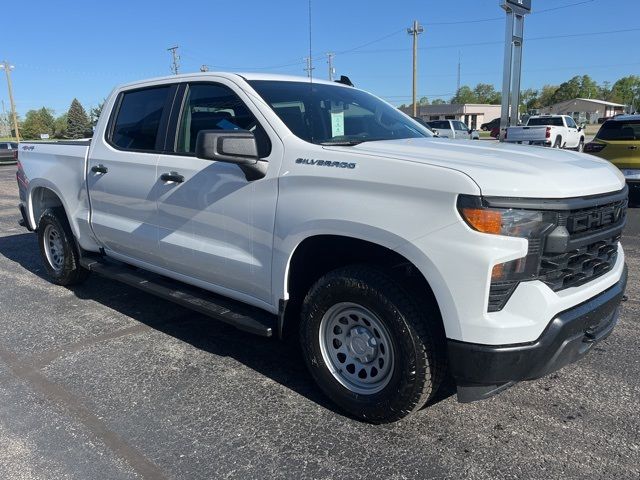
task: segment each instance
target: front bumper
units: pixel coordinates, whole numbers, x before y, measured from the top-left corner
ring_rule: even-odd
[[[608,289],[583,303],[557,314],[549,323],[546,329],[538,339],[530,343],[506,345],[484,345],[448,340],[449,363],[450,369],[458,388],[458,401],[469,402],[489,397],[509,387],[519,381],[539,378],[578,360],[588,352],[593,346],[607,337],[613,329],[618,320],[618,308],[624,294],[627,280],[627,268],[617,283]]]

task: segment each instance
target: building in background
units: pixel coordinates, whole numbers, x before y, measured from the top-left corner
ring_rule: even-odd
[[[625,105],[615,103],[602,100],[581,98],[577,98],[571,100],[563,101],[541,109],[541,114],[559,114],[572,116],[577,123],[602,123],[602,119],[606,119],[625,112]]]
[[[436,105],[418,105],[417,116],[425,121],[450,119],[451,120],[459,120],[463,122],[471,129],[479,129],[482,124],[500,117],[501,113],[501,106],[488,104],[440,104]],[[412,116],[412,108],[409,106],[400,109],[407,114]]]

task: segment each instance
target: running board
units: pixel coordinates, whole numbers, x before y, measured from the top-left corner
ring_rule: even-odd
[[[203,314],[247,332],[265,337],[271,337],[277,322],[277,317],[262,310],[210,292],[149,272],[101,257],[87,257],[80,258],[80,263],[83,267],[104,277],[118,281]]]

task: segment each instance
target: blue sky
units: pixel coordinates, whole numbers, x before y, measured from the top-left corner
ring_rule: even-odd
[[[47,106],[60,114],[67,110],[73,97],[77,97],[87,109],[99,103],[115,85],[134,80],[169,74],[170,56],[166,49],[175,44],[180,45],[181,72],[196,72],[202,63],[216,70],[248,71],[261,68],[268,72],[304,75],[302,58],[308,55],[309,41],[307,0],[169,1],[138,0],[99,2],[56,1],[10,2],[5,6],[0,59],[5,58],[17,67],[13,70],[14,92],[18,111],[23,117],[27,110]],[[337,52],[334,60],[338,75],[347,74],[359,86],[398,104],[411,101],[411,39],[405,30],[417,18],[426,29],[419,39],[419,96],[450,98],[455,93],[458,51],[462,62],[462,84],[491,83],[500,88],[502,71],[504,15],[497,0],[312,0],[312,47],[316,77],[327,78],[326,52]],[[526,18],[522,88],[539,87],[547,83],[559,83],[574,75],[587,73],[599,82],[640,73],[640,0],[532,0],[534,13]],[[8,96],[4,79],[0,79],[0,97],[8,108]]]

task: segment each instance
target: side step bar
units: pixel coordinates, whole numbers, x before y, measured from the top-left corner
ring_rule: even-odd
[[[262,310],[204,290],[169,279],[165,277],[101,257],[86,256],[81,258],[80,263],[84,268],[103,276],[126,284],[151,294],[170,301],[236,327],[241,330],[264,337],[271,337],[277,323],[277,317]]]

